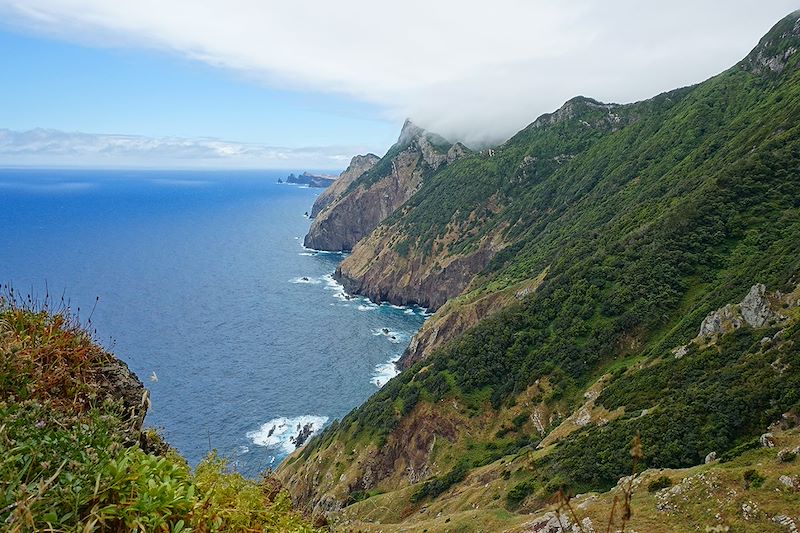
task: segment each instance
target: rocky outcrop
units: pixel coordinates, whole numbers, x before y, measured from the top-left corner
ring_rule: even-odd
[[[696,345],[705,345],[713,343],[721,336],[745,326],[756,328],[785,324],[788,318],[784,313],[789,310],[800,306],[800,285],[788,294],[784,294],[779,291],[772,293],[767,293],[765,285],[760,283],[752,286],[742,301],[737,304],[728,304],[708,314],[701,323],[698,335],[687,344],[677,347],[672,350],[673,355],[678,359],[687,355],[691,346]],[[766,346],[775,341],[781,335],[780,330],[773,338],[765,337],[761,340],[761,345]]]
[[[130,433],[132,438],[138,439],[138,434],[141,430],[148,409],[150,405],[149,393],[139,378],[129,368],[126,363],[109,354],[107,360],[99,367],[95,377],[100,389],[100,394],[113,401],[120,401],[128,417],[128,426],[125,430]]]
[[[517,284],[505,290],[485,295],[472,296],[468,295],[449,301],[432,317],[426,321],[411,341],[408,347],[398,362],[398,366],[405,369],[428,356],[434,349],[459,336],[483,319],[494,314],[516,301],[523,300],[536,290],[546,275],[547,269],[536,278]]]
[[[785,318],[775,308],[779,307],[778,302],[782,303],[783,295],[776,293],[772,295],[767,295],[766,288],[763,284],[757,284],[752,287],[740,304],[729,304],[709,314],[700,325],[699,337],[708,337],[723,334],[746,325],[755,328],[763,327],[769,322],[776,322]]]
[[[796,11],[776,24],[764,37],[740,65],[743,69],[757,75],[780,74],[792,63],[793,57],[800,49],[800,11]]]
[[[373,168],[380,158],[373,154],[369,153],[365,155],[358,155],[354,156],[345,171],[342,172],[333,184],[320,194],[315,201],[312,207],[311,214],[311,219],[317,217],[321,211],[342,195],[347,190],[351,183]]]
[[[300,175],[290,174],[287,178],[285,182],[291,184],[306,185],[315,188],[326,188],[335,182],[336,178],[328,175],[324,175],[312,174],[308,172],[304,172]]]
[[[440,137],[425,131],[407,120],[397,142],[373,168],[349,184],[343,193],[318,214],[305,238],[304,245],[309,248],[331,251],[349,251],[416,192],[425,174],[447,163],[452,145]],[[455,151],[450,157],[457,157]]]
[[[487,245],[468,255],[448,258],[444,265],[430,257],[415,256],[408,258],[402,258],[391,248],[376,247],[374,241],[381,239],[377,236],[371,235],[367,242],[360,244],[353,250],[353,254],[344,260],[337,269],[334,276],[345,288],[348,292],[364,295],[374,301],[385,301],[397,305],[417,305],[434,310],[440,307],[448,300],[460,294],[476,274],[485,268],[500,248]]]

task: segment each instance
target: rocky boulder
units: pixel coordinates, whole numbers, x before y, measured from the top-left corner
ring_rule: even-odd
[[[747,325],[753,328],[763,327],[771,322],[776,322],[784,318],[782,314],[774,309],[777,303],[782,303],[783,295],[776,293],[772,295],[767,294],[765,285],[759,283],[752,286],[745,298],[738,304],[729,304],[709,314],[700,325],[699,337],[709,337],[726,333]]]

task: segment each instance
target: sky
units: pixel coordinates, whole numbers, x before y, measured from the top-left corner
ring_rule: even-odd
[[[537,0],[455,0],[384,2],[377,0],[282,0],[0,0],[0,165],[291,168],[343,168],[352,155],[370,151],[381,155],[394,142],[405,117],[432,131],[476,147],[501,142],[545,112],[551,111],[576,94],[621,103],[644,99],[669,89],[702,81],[737,63],[776,21],[799,7],[795,0],[647,2],[632,0],[550,2]]]

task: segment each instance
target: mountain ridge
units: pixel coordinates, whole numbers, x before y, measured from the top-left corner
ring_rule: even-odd
[[[402,374],[280,466],[279,473],[301,506],[336,517],[346,505],[354,505],[349,520],[366,519],[370,499],[406,510],[384,518],[399,527],[431,505],[452,513],[469,505],[470,479],[479,468],[503,479],[504,463],[516,465],[510,481],[496,481],[497,499],[486,493],[474,499],[490,512],[525,513],[541,510],[557,490],[606,491],[631,470],[628,442],[639,431],[645,450],[642,468],[686,468],[701,463],[710,452],[736,455],[771,422],[800,408],[800,398],[790,392],[800,373],[795,326],[742,327],[678,359],[673,352],[694,338],[709,312],[741,299],[755,283],[792,295],[800,281],[800,127],[800,77],[794,45],[794,13],[777,24],[758,45],[744,61],[702,83],[631,104],[606,104],[584,97],[572,98],[557,111],[542,116],[494,150],[467,154],[425,177],[414,194],[355,245],[338,272],[348,288],[377,299],[434,304],[438,310],[411,342]],[[425,295],[425,280],[434,280],[448,265],[486,250],[492,242],[491,257],[440,296]],[[752,69],[780,55],[782,68]],[[759,339],[779,335],[779,346],[767,348]],[[412,520],[420,530],[435,521]]]

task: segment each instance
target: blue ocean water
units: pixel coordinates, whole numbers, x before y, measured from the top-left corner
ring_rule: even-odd
[[[92,319],[99,341],[130,365],[151,391],[152,407],[146,419],[194,464],[215,448],[249,476],[276,465],[295,447],[291,441],[300,426],[311,423],[315,431],[360,404],[394,373],[390,361],[398,357],[424,320],[423,310],[373,304],[361,298],[348,299],[330,276],[343,256],[304,250],[301,242],[310,222],[304,215],[320,191],[275,182],[288,171],[113,171],[0,169],[0,283],[12,283],[17,291],[43,296],[46,283],[51,294],[65,293],[84,318],[99,297]]]

